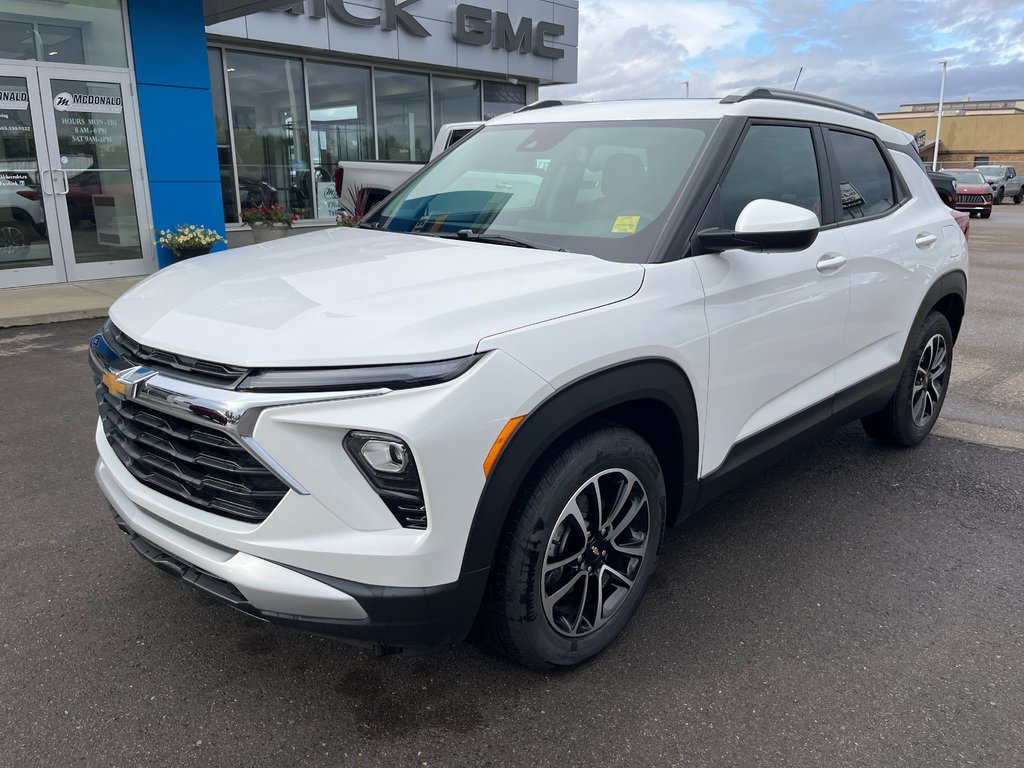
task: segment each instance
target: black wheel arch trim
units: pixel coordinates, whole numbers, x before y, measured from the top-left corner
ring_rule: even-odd
[[[915,330],[920,327],[928,313],[952,297],[957,297],[963,307],[966,307],[967,291],[967,277],[964,271],[957,269],[944,274],[930,287],[920,305],[904,346],[901,361],[905,360],[910,351],[910,346],[913,341]],[[948,318],[953,332],[953,340],[955,345],[960,327],[960,322],[955,318]]]
[[[531,469],[549,448],[560,438],[589,419],[622,406],[645,401],[652,401],[670,410],[675,418],[682,447],[682,467],[662,467],[667,486],[674,476],[679,481],[675,501],[681,511],[691,508],[696,497],[699,436],[696,403],[690,382],[681,367],[666,359],[652,358],[632,361],[594,372],[559,389],[527,415],[505,447],[486,482],[475,511],[464,554],[461,572],[466,573],[490,567],[512,506]]]

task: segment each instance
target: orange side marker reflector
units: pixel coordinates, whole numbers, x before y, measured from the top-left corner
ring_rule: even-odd
[[[483,467],[485,476],[489,476],[504,447],[525,416],[519,416],[513,418],[508,421],[494,442],[484,462]]]

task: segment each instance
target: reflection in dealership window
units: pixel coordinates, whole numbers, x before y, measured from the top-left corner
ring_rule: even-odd
[[[379,159],[409,162],[426,162],[429,158],[432,140],[428,76],[423,75],[376,70],[375,74]]]
[[[234,169],[232,155],[230,129],[225,91],[222,55],[220,49],[210,48],[208,52],[208,57],[211,82],[211,93],[215,126],[215,132],[222,193],[224,217],[225,222],[239,222]]]
[[[481,92],[480,81],[467,79],[434,76],[433,81],[434,133],[435,137],[442,126],[449,123],[476,121],[481,120]]]
[[[509,83],[483,82],[483,101],[484,119],[488,120],[498,115],[514,111],[526,105],[526,90],[525,85]]]
[[[335,192],[334,175],[339,161],[366,160],[375,158],[370,68],[318,62],[308,62],[307,69],[310,113],[313,168],[311,181],[316,201],[313,214],[317,218],[334,219],[338,212],[338,202]],[[341,201],[351,209],[355,207],[354,201]]]
[[[3,0],[0,4],[0,59],[30,60],[126,68],[127,60],[121,0],[51,0],[45,5],[37,0]],[[60,23],[53,23],[54,14],[59,14]]]
[[[308,152],[308,135],[302,64],[301,60],[275,56],[228,51],[226,58],[235,154],[241,209],[278,203],[301,218],[311,218],[315,210]]]

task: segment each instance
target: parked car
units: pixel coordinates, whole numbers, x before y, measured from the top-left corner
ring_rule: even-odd
[[[956,202],[957,194],[955,177],[946,172],[927,170],[927,174],[940,198],[946,206],[952,209],[956,207]]]
[[[872,438],[893,446],[914,447],[928,436],[944,403],[967,290],[967,243],[932,188],[911,137],[856,107],[791,91],[759,89],[720,100],[671,100],[559,106],[496,118],[408,181],[355,228],[333,228],[193,259],[155,274],[118,299],[90,351],[99,408],[97,478],[119,526],[148,561],[253,617],[394,652],[451,646],[479,622],[484,636],[519,663],[545,669],[577,665],[608,647],[631,619],[657,566],[666,529],[792,450],[858,418]]]
[[[974,168],[983,175],[986,181],[990,185],[993,195],[994,204],[1000,204],[1005,197],[1010,197],[1015,204],[1020,204],[1024,196],[1024,178],[1018,176],[1014,166],[998,166],[985,165]]]
[[[943,169],[944,173],[951,175],[956,179],[957,198],[956,209],[967,212],[972,216],[978,215],[982,218],[990,218],[994,201],[993,193],[982,174],[976,170],[966,169]]]
[[[927,174],[940,199],[950,210],[951,215],[957,223],[966,238],[969,237],[970,214],[956,210],[957,199],[956,182],[955,177],[949,174],[928,170]]]

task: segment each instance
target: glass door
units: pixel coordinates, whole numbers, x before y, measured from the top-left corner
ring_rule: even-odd
[[[59,241],[54,236],[57,214],[52,175],[47,154],[41,94],[35,70],[30,67],[0,65],[0,288],[14,287],[63,281],[67,277]]]
[[[83,76],[82,70],[38,69],[47,137],[47,158],[61,239],[64,267],[69,281],[145,274],[155,269],[155,247],[140,221],[140,212],[144,210],[142,163],[134,107],[130,102],[131,88],[128,74],[106,73]]]

